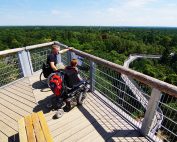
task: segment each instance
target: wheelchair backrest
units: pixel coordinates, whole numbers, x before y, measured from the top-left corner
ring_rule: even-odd
[[[42,69],[44,77],[47,78],[53,71],[49,65],[44,63],[43,64]]]
[[[65,75],[64,79],[66,84],[69,88],[71,88],[75,85],[77,85],[80,81],[79,77],[78,76],[78,71],[75,69],[71,67],[66,67],[65,71]]]

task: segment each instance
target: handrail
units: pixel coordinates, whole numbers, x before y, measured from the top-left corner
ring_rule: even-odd
[[[49,46],[55,43],[55,41],[51,41],[53,42],[49,42],[40,44],[32,45],[24,47],[12,49],[4,50],[5,51],[0,51],[0,56],[1,56],[14,53],[25,50],[29,50],[43,47]]]
[[[3,56],[9,54],[15,53],[21,51],[25,50],[23,49],[25,48],[17,48],[13,49],[10,49],[2,51],[0,51],[0,56]]]
[[[168,83],[162,81],[149,76],[133,70],[131,69],[126,68],[122,66],[111,62],[95,56],[84,52],[76,49],[72,49],[71,51],[79,55],[80,56],[87,58],[93,61],[98,63],[103,64],[108,67],[116,71],[116,72],[124,74],[150,86],[154,88],[156,88],[163,92],[164,92],[172,96],[177,97],[177,87]],[[38,48],[49,46],[55,43],[60,45],[66,48],[69,47],[56,41],[52,41],[54,42],[51,42],[40,44],[28,46],[24,48],[19,48],[2,51],[0,51],[0,56],[4,55],[21,51],[25,50],[23,49],[29,50],[33,49]]]
[[[51,42],[50,42],[39,44],[28,46],[25,47],[26,50],[29,50],[43,47],[50,46],[56,42],[53,41]]]
[[[87,58],[97,63],[103,64],[108,67],[116,71],[116,72],[124,74],[135,79],[152,87],[155,88],[159,89],[159,90],[168,94],[177,98],[177,87],[168,83],[162,81],[141,73],[133,70],[131,69],[126,68],[122,66],[111,62],[95,56],[81,51],[76,49],[74,49],[70,50],[80,56]]]
[[[147,54],[143,54],[134,53],[132,54],[128,55],[130,56],[147,56]],[[155,57],[153,56],[158,57],[156,56],[160,57],[163,55],[158,54],[150,54],[151,57]],[[148,56],[149,56],[149,55],[148,54]]]

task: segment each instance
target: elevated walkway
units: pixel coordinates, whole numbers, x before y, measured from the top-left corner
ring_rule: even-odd
[[[130,88],[132,92],[136,97],[144,108],[147,109],[149,96],[147,95],[149,94],[145,93],[133,79],[123,74],[121,76],[124,81],[129,88]],[[160,59],[161,55],[154,55],[138,54],[132,54],[134,55],[130,55],[128,59],[124,61],[124,65],[123,66],[127,68],[129,68],[130,63],[131,63],[137,59],[139,58],[154,59]],[[154,133],[161,127],[161,124],[163,120],[163,114],[162,110],[158,107],[156,112],[156,116],[151,127],[151,133],[155,134]]]
[[[73,57],[79,60],[80,67],[79,71],[82,77],[90,80],[90,92],[83,106],[78,108],[76,107],[69,112],[66,112],[62,118],[57,120],[53,119],[55,112],[47,109],[46,105],[52,96],[52,92],[39,82],[39,74],[41,71],[42,63],[46,61],[47,55],[50,53],[52,44],[58,44],[63,50],[69,47],[58,42],[49,42],[46,43],[8,50],[0,51],[0,142],[7,141],[18,141],[18,133],[17,120],[22,117],[32,112],[43,111],[47,120],[49,127],[56,142],[61,141],[128,141],[147,141],[151,140],[159,142],[165,141],[170,142],[177,142],[177,111],[176,107],[177,101],[177,87],[167,83],[135,71],[103,59],[75,49],[60,55],[58,57],[64,65],[68,65]],[[141,88],[137,84],[134,88],[131,81],[139,82],[150,89],[148,94],[140,94]],[[156,121],[159,115],[164,117],[160,121]],[[121,78],[121,76],[126,76],[126,80]],[[155,128],[153,132],[153,126],[160,126]],[[155,58],[154,54],[151,58]],[[85,68],[87,70],[81,70]]]
[[[46,108],[46,105],[52,95],[51,91],[39,82],[39,71],[32,76],[28,78],[24,78],[17,81],[0,89],[0,136],[1,142],[10,141],[8,142],[18,141],[18,131],[17,120],[23,116],[28,114],[34,112],[41,110],[45,113],[45,116],[55,142],[64,141],[68,142],[81,141],[79,142],[92,141],[98,142],[105,141],[140,141],[144,142],[148,140],[140,134],[139,129],[128,120],[125,115],[121,114],[113,108],[108,104],[98,95],[94,93],[89,93],[85,102],[83,106],[78,108],[76,107],[70,111],[65,113],[63,117],[59,119],[52,119],[55,112]]]

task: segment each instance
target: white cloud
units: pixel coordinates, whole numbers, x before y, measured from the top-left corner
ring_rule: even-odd
[[[158,0],[125,0],[120,2],[120,1],[116,3],[116,2],[109,7],[101,11],[95,11],[94,18],[94,20],[90,21],[98,25],[100,24],[104,25],[123,26],[177,26],[177,10],[175,5],[174,4],[162,5],[160,7],[155,5],[160,1]],[[152,6],[146,6],[150,4]]]
[[[148,4],[154,2],[158,1],[156,0],[125,0],[124,6],[129,7],[143,7]]]
[[[95,25],[118,26],[177,26],[177,3],[168,2],[168,4],[162,2],[162,0],[111,0],[105,4],[105,0],[94,0],[94,6],[90,4],[93,0],[90,1],[86,7],[62,7],[58,8],[58,6],[53,7],[46,9],[32,10],[21,12],[19,12],[21,9],[14,11],[9,12],[3,9],[0,10],[0,16],[2,20],[0,21],[0,25],[10,24],[14,25],[19,23],[26,25],[84,25]]]
[[[51,14],[54,15],[60,15],[60,11],[59,10],[55,10],[55,9],[51,11]]]

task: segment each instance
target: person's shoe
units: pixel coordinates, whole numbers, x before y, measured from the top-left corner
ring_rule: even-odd
[[[62,117],[64,113],[63,109],[58,109],[58,110],[55,115],[54,117],[57,119]]]

